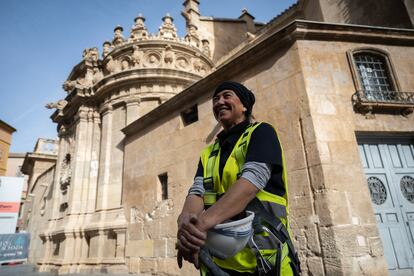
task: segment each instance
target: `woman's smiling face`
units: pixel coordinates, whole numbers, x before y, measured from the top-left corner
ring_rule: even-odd
[[[246,119],[245,114],[246,109],[241,102],[239,98],[234,91],[230,90],[223,90],[213,96],[213,112],[216,120],[220,122],[224,129],[227,130],[231,128],[231,127],[240,123]]]

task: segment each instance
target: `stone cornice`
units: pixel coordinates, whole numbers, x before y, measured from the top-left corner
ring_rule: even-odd
[[[298,40],[311,40],[316,39],[330,41],[345,41],[367,43],[380,43],[393,45],[414,46],[414,30],[376,27],[340,24],[332,24],[300,20],[296,20],[281,28],[273,28],[269,27],[268,31],[257,37],[250,42],[246,42],[236,51],[230,53],[227,58],[218,66],[217,70],[190,86],[168,101],[127,126],[122,131],[127,135],[133,135],[149,127],[158,121],[163,121],[168,116],[179,113],[184,108],[183,103],[194,101],[212,91],[218,83],[232,76],[236,77],[239,72],[253,64],[257,63],[268,54],[278,48],[290,45]]]
[[[9,132],[10,133],[12,133],[16,131],[17,130],[5,122],[1,120],[0,121],[0,128],[2,128]]]
[[[96,96],[91,98],[99,98],[103,97],[105,93],[115,87],[119,88],[120,87],[129,85],[137,83],[150,84],[154,83],[157,84],[163,83],[166,84],[170,82],[175,83],[187,84],[201,79],[201,77],[195,74],[168,68],[145,68],[141,69],[132,69],[107,76],[96,84],[94,88]]]
[[[25,158],[23,162],[21,170],[23,174],[31,175],[31,171],[35,161],[55,161],[55,163],[57,159],[57,155],[48,154],[42,153],[26,153]]]
[[[360,25],[342,24],[326,23],[298,20],[293,23],[296,25],[295,35],[296,39],[309,40],[320,40],[337,41],[356,42],[374,44],[398,45],[405,46],[414,46],[414,29],[406,29],[383,27],[379,27]]]
[[[214,65],[210,58],[206,55],[198,48],[186,43],[187,42],[162,39],[156,39],[152,38],[150,39],[136,41],[126,42],[121,46],[117,47],[110,52],[108,54],[102,62],[105,63],[109,56],[117,57],[123,53],[132,51],[133,46],[137,46],[144,50],[149,49],[157,49],[161,50],[165,48],[165,46],[169,45],[179,52],[195,55],[198,54],[203,57],[203,60],[207,62],[212,68]]]
[[[112,74],[105,77],[87,91],[91,91],[87,93],[82,89],[74,89],[65,99],[68,103],[62,111],[57,110],[51,115],[51,119],[56,123],[60,123],[66,120],[68,123],[76,112],[78,106],[83,104],[90,105],[98,105],[110,91],[115,88],[125,87],[140,83],[143,84],[170,84],[168,83],[187,85],[202,78],[196,74],[169,68],[139,68],[137,69],[131,69]]]

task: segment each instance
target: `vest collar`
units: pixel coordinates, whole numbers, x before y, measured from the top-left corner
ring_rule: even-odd
[[[247,119],[242,122],[234,126],[228,130],[227,131],[223,130],[217,135],[217,140],[218,138],[220,145],[224,141],[229,137],[235,134],[242,134],[250,124],[250,121]]]

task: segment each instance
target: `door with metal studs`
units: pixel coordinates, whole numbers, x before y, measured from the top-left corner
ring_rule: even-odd
[[[383,245],[390,275],[414,275],[414,159],[414,146],[413,139],[375,138],[362,137],[357,140],[363,168],[365,173],[378,228]]]

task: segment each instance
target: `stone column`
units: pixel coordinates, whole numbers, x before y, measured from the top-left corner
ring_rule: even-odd
[[[83,170],[81,192],[81,203],[80,212],[85,213],[87,212],[89,189],[90,180],[91,158],[91,152],[93,132],[93,110],[88,108],[86,112],[86,124],[85,129],[86,133],[83,147],[84,149]]]

